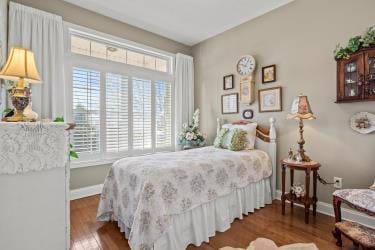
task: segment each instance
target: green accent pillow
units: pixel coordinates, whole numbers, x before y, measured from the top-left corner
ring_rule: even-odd
[[[223,147],[221,146],[224,135],[230,130],[227,128],[221,128],[218,135],[216,137],[214,141],[214,147],[219,148]]]
[[[246,145],[246,138],[247,132],[241,129],[237,128],[229,130],[228,128],[221,128],[218,135],[217,136],[214,141],[214,147],[228,149],[234,151],[239,151],[245,149]]]
[[[229,150],[236,151],[244,150],[246,146],[246,135],[247,135],[246,131],[243,130],[238,128],[234,128],[236,129],[232,129],[229,134],[232,136],[231,141],[228,148]]]

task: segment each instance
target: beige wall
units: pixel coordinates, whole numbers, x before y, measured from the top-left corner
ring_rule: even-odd
[[[65,21],[93,29],[102,32],[146,45],[176,54],[178,52],[190,55],[191,53],[191,47],[182,44],[138,28],[98,14],[60,0],[13,0],[13,1],[35,8],[43,10],[48,12],[57,14],[62,16]],[[109,165],[104,165],[102,166],[97,166],[73,169],[71,171],[71,189],[75,189],[103,183],[109,169]]]
[[[321,162],[323,166],[319,174],[331,182],[334,176],[342,177],[344,187],[367,188],[375,179],[375,133],[368,135],[358,134],[349,128],[348,122],[351,115],[360,111],[367,111],[375,113],[375,102],[343,104],[335,104],[336,86],[336,64],[333,58],[333,51],[337,42],[346,43],[349,37],[362,33],[367,27],[375,24],[375,1],[371,0],[354,1],[350,0],[297,0],[292,3],[207,40],[193,47],[196,81],[195,95],[196,99],[195,106],[201,109],[202,130],[213,140],[216,130],[215,123],[217,115],[231,121],[241,118],[241,112],[236,115],[220,115],[220,96],[224,93],[238,92],[239,78],[235,66],[239,57],[245,54],[255,55],[258,65],[256,73],[256,89],[283,86],[283,112],[265,113],[259,114],[257,102],[249,107],[255,110],[255,120],[266,123],[271,116],[276,117],[279,140],[278,145],[279,159],[287,154],[289,147],[295,148],[298,135],[298,123],[293,120],[286,120],[286,115],[293,97],[302,92],[308,95],[317,120],[305,122],[306,152],[314,159]],[[261,66],[277,64],[277,82],[263,85],[261,81]],[[235,73],[236,90],[223,92],[222,87],[222,76]],[[318,198],[326,202],[331,202],[332,187],[319,185],[318,190]],[[280,173],[278,173],[278,185],[280,188]],[[249,106],[241,105],[240,111]]]
[[[190,47],[161,36],[127,24],[90,11],[60,0],[11,0],[13,1],[62,16],[65,21],[73,23],[112,35],[116,36],[163,50],[174,53],[180,52],[186,54],[191,54],[191,49]]]

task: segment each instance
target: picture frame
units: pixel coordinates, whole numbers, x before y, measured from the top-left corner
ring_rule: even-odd
[[[263,84],[266,83],[276,82],[276,65],[270,65],[268,66],[262,67],[262,82]]]
[[[221,96],[221,106],[222,114],[235,114],[239,112],[238,93],[234,93],[230,94],[226,94]]]
[[[247,109],[243,110],[243,111],[242,115],[244,119],[252,119],[254,115],[254,113],[252,109]]]
[[[228,75],[227,75],[223,77],[223,90],[235,89],[234,88],[234,75],[232,74]]]
[[[275,112],[282,111],[282,87],[273,87],[275,88],[260,89],[258,90],[259,110],[260,113],[265,112]]]

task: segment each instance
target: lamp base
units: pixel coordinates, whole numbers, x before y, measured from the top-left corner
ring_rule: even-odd
[[[6,121],[9,122],[22,122],[26,119],[25,118],[23,114],[23,111],[21,111],[17,110],[15,115],[14,116],[5,118]]]
[[[294,157],[296,161],[301,162],[309,162],[311,161],[310,157],[305,154],[303,153],[305,152],[302,152],[298,151],[298,152]]]
[[[30,100],[29,96],[26,96],[24,92],[26,90],[24,89],[18,88],[14,88],[12,98],[11,96],[13,106],[15,107],[16,111],[16,112],[12,117],[8,117],[7,116],[6,121],[13,122],[20,122],[25,121],[25,117],[23,113],[25,109],[28,105]]]
[[[311,161],[310,157],[309,157],[305,154],[305,150],[304,150],[303,146],[305,143],[305,141],[303,135],[304,129],[303,131],[304,124],[303,126],[303,121],[300,117],[299,122],[299,127],[300,139],[298,141],[299,146],[298,153],[296,157],[297,161],[304,162],[309,162]]]

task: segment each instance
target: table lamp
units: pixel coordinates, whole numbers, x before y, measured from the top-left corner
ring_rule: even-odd
[[[305,162],[310,162],[311,160],[305,153],[303,146],[305,142],[303,135],[304,130],[303,129],[304,126],[303,121],[305,119],[316,119],[311,109],[308,99],[306,95],[300,94],[300,95],[296,97],[293,101],[291,109],[291,112],[288,114],[287,119],[295,119],[299,120],[299,130],[300,138],[298,141],[299,146],[297,158],[298,159]]]
[[[11,92],[11,97],[12,103],[16,110],[16,112],[13,117],[9,117],[5,120],[15,122],[24,121],[24,117],[23,112],[28,105],[30,101],[30,92],[28,83],[39,83],[41,82],[34,58],[34,53],[26,49],[22,48],[12,48],[6,63],[0,73],[0,78],[13,81],[17,81]]]

